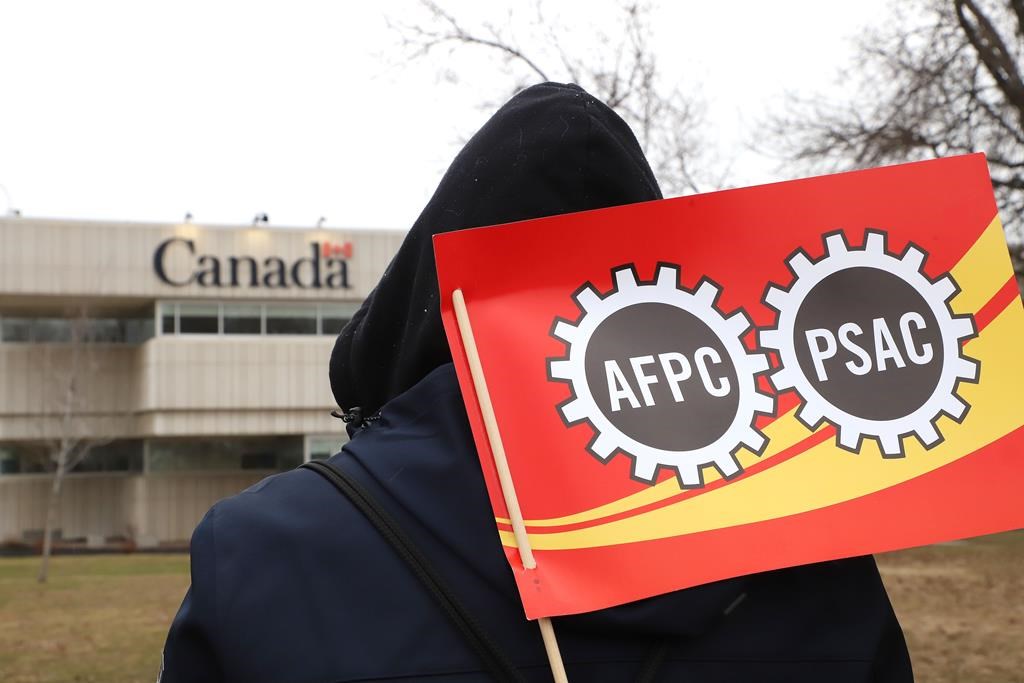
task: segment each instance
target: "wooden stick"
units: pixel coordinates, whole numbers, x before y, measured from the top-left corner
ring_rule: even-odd
[[[568,683],[568,679],[560,652],[553,625],[549,617],[538,618],[538,622],[550,667],[555,683]]]
[[[460,288],[453,291],[453,306],[461,338],[468,362],[475,390],[502,492],[511,523],[516,544],[524,569],[531,570],[536,568],[536,562],[522,516],[486,382],[463,294]],[[544,617],[537,619],[555,683],[568,683],[567,677],[552,623],[549,618]]]
[[[453,304],[463,345],[466,353],[475,390],[496,468],[503,496],[510,519],[514,535],[524,568],[533,569],[537,566],[528,537],[514,486],[483,371],[462,290],[457,288],[453,293]]]

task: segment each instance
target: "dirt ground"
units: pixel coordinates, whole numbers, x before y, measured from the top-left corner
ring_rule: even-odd
[[[42,587],[34,581],[38,558],[0,559],[0,683],[153,683],[159,664],[159,653],[169,624],[189,583],[187,555],[119,555],[86,557],[56,557],[50,582]],[[1024,531],[877,556],[893,604],[907,635],[918,683],[1024,683]]]
[[[906,634],[917,681],[924,683],[1024,683],[1024,530],[967,541],[907,550],[876,556],[892,602]]]

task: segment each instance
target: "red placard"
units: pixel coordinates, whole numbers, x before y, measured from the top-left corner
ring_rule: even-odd
[[[1024,367],[1019,348],[1024,318],[983,155],[978,154],[625,206],[438,235],[435,240],[442,313],[501,537],[529,618],[589,611],[740,574],[1003,531],[1024,526],[1018,492],[1024,488],[1024,414],[1017,408]],[[454,290],[462,291],[537,567],[526,571],[519,559],[452,306]]]

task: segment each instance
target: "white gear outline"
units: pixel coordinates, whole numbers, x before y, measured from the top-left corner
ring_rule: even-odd
[[[724,478],[731,478],[743,472],[734,455],[743,446],[760,456],[769,440],[754,426],[757,415],[774,415],[775,397],[757,391],[757,376],[770,370],[767,354],[748,352],[741,338],[753,325],[744,311],[738,310],[726,317],[715,307],[721,288],[708,278],[703,278],[692,292],[679,286],[679,265],[659,262],[653,282],[639,282],[634,264],[612,268],[614,288],[602,296],[589,281],[571,296],[582,312],[575,322],[556,317],[550,335],[566,344],[567,356],[548,359],[548,380],[570,383],[571,397],[558,406],[558,411],[567,427],[587,421],[595,433],[586,450],[603,462],[608,462],[618,451],[633,459],[632,478],[653,485],[661,467],[674,470],[682,488],[694,488],[704,486],[702,467],[713,465]],[[671,451],[645,445],[625,434],[610,422],[593,398],[586,379],[585,364],[587,347],[592,334],[602,322],[615,313],[631,305],[651,302],[667,304],[689,312],[706,324],[721,341],[735,368],[740,396],[736,415],[728,429],[715,441],[699,449],[684,451]]]
[[[837,429],[836,443],[841,449],[859,453],[864,438],[876,439],[885,458],[905,457],[903,439],[914,435],[927,450],[944,441],[936,423],[943,414],[961,423],[971,407],[956,393],[960,382],[978,382],[981,362],[963,355],[962,342],[977,335],[973,315],[954,315],[949,303],[961,290],[948,272],[933,280],[923,272],[927,252],[910,242],[902,254],[894,255],[887,250],[887,234],[882,230],[866,229],[863,247],[853,250],[841,230],[823,234],[825,254],[815,262],[799,248],[785,260],[793,278],[788,290],[771,283],[766,289],[762,302],[778,313],[776,328],[758,330],[759,346],[778,352],[780,366],[769,377],[777,392],[795,390],[802,402],[796,416],[808,429],[815,430],[825,421]],[[853,415],[833,405],[819,393],[801,371],[794,344],[786,342],[794,339],[796,317],[804,299],[815,286],[832,274],[852,267],[866,267],[883,270],[897,276],[912,287],[926,302],[938,325],[943,347],[942,370],[932,394],[918,409],[903,417],[889,420],[871,420]]]

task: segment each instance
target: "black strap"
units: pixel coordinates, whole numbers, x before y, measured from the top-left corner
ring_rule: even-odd
[[[300,465],[321,475],[355,505],[409,567],[451,620],[482,661],[485,667],[498,682],[525,683],[525,679],[497,645],[463,606],[438,573],[393,517],[374,499],[364,487],[349,474],[325,461],[314,460]],[[667,657],[671,643],[665,640],[656,646],[646,660],[637,679],[637,683],[651,683]]]
[[[496,680],[511,683],[520,683],[526,680],[472,616],[462,605],[424,555],[413,543],[399,525],[359,483],[347,473],[323,461],[310,461],[301,466],[320,474],[353,503],[406,563],[444,611]]]

